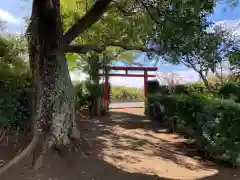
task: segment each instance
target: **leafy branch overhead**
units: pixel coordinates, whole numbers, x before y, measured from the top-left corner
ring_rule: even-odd
[[[194,34],[204,31],[209,24],[207,23],[206,19],[207,15],[213,11],[214,3],[207,1],[195,1],[193,2],[189,0],[183,1],[177,1],[171,0],[163,2],[159,0],[150,1],[138,0],[117,0],[119,1],[101,0],[95,1],[89,0],[84,1],[79,1],[74,8],[67,8],[67,3],[62,5],[62,9],[63,27],[65,31],[63,38],[64,45],[61,51],[68,52],[86,53],[90,51],[103,52],[107,47],[116,46],[128,50],[139,50],[145,52],[153,52],[162,55],[171,55],[172,51],[185,51],[185,46],[184,45],[187,40],[191,39]],[[155,48],[149,46],[150,42],[156,45]],[[72,41],[74,44],[69,45]]]
[[[92,26],[92,24],[99,20],[103,14],[107,9],[112,0],[99,0],[95,2],[86,14],[75,23],[63,36],[63,42],[64,44],[68,44],[72,42],[77,36],[87,29]]]

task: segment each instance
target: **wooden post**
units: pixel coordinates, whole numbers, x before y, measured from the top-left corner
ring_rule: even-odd
[[[147,97],[148,93],[148,79],[147,70],[144,70],[144,87],[145,99]]]
[[[108,100],[109,102],[108,97],[108,82],[109,84],[108,70],[109,69],[105,68],[105,77],[104,92],[104,103],[106,108],[108,105]]]

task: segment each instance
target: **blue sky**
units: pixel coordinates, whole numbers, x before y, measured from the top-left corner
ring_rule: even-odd
[[[10,32],[18,32],[23,33],[25,29],[24,25],[24,21],[22,18],[30,15],[31,5],[31,0],[6,0],[0,3],[0,19],[7,21],[7,30]],[[226,4],[222,3],[223,4],[218,4],[214,12],[209,18],[209,20],[215,22],[213,23],[223,24],[227,27],[230,28],[234,27],[236,24],[240,24],[240,5],[237,6],[239,7],[234,8],[230,8],[230,7],[224,10],[226,6]],[[198,79],[196,73],[194,74],[193,70],[188,69],[183,65],[182,65],[161,64],[160,67],[160,71],[163,72],[180,72],[178,73],[188,75],[190,79],[194,80]],[[122,83],[122,85],[133,86],[141,86],[142,82],[141,78],[139,79],[139,83],[136,79],[132,80],[124,78],[124,79],[120,78],[116,78],[118,79],[111,80],[116,83],[117,81]],[[143,56],[140,56],[138,60],[144,59],[143,58]]]

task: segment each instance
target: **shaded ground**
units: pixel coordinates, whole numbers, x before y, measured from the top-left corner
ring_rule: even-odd
[[[109,118],[106,117],[99,120],[90,121],[88,120],[79,120],[79,124],[84,135],[92,141],[91,154],[88,159],[81,158],[80,153],[68,153],[65,157],[61,158],[55,154],[49,154],[47,158],[45,167],[36,172],[29,168],[31,163],[30,158],[26,159],[20,164],[17,165],[0,178],[2,180],[94,180],[157,180],[161,180],[165,179],[170,180],[174,179],[191,180],[197,179],[208,180],[240,180],[240,174],[239,169],[232,169],[222,165],[217,165],[207,160],[203,160],[198,154],[194,146],[186,139],[176,134],[158,133],[153,133],[151,124],[143,114],[143,109],[139,108],[131,108],[127,109],[113,110],[116,112],[111,112]],[[0,147],[0,159],[9,159],[17,152],[16,149],[20,149],[20,145],[13,149],[10,142],[8,148]],[[25,142],[20,139],[19,142]]]

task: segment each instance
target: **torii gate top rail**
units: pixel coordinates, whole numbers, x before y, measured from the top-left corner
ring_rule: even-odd
[[[155,67],[135,67],[121,66],[107,66],[106,68],[110,70],[123,70],[138,71],[145,71],[143,70],[150,71],[156,71],[159,69]]]
[[[155,67],[135,67],[117,66],[106,66],[104,69],[104,73],[98,75],[103,76],[105,76],[104,93],[104,101],[107,106],[109,101],[108,98],[108,88],[109,76],[128,77],[144,77],[144,87],[145,97],[147,96],[148,92],[148,85],[147,80],[148,82],[148,77],[156,77],[156,75],[148,75],[147,71],[156,71],[159,69]],[[125,72],[125,74],[115,73],[110,73],[108,72],[112,70],[124,70]],[[128,74],[128,71],[144,71],[144,74]]]

